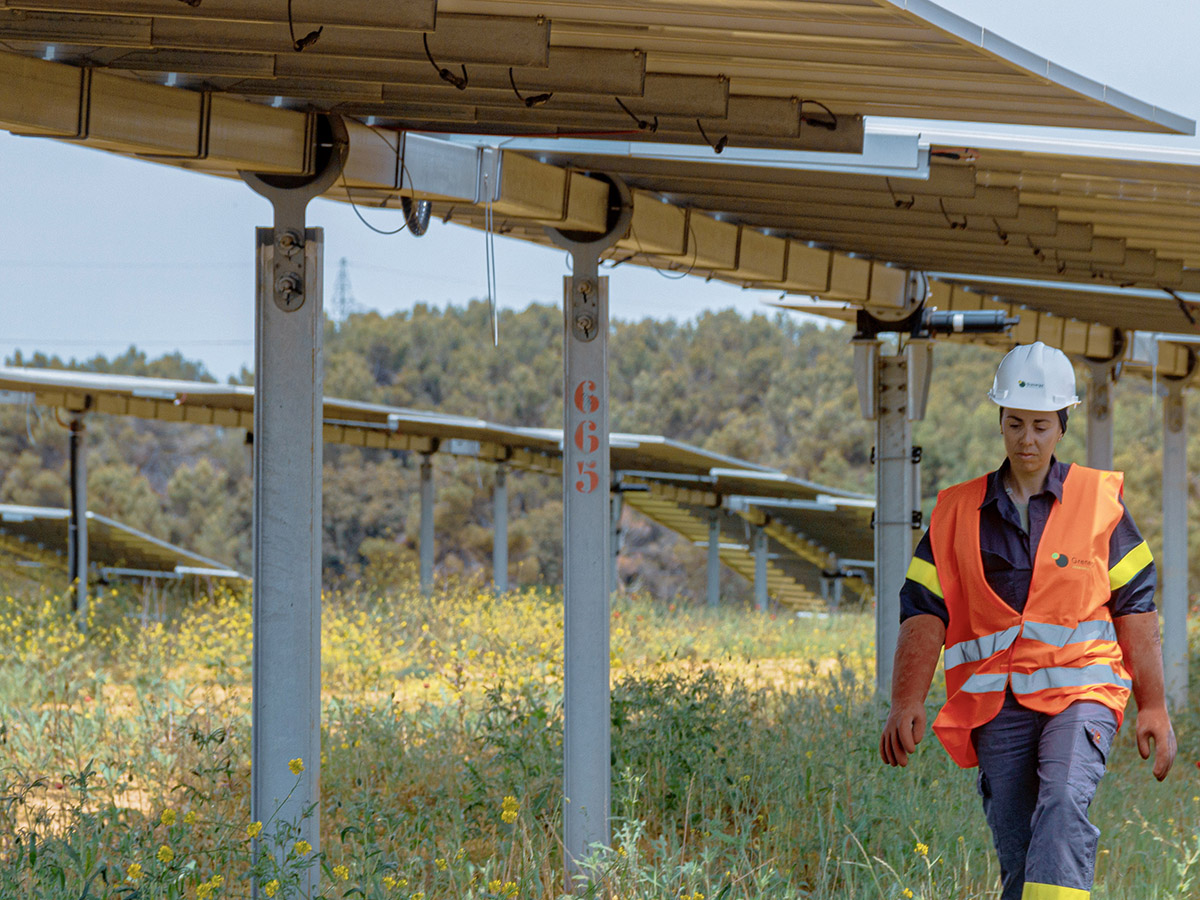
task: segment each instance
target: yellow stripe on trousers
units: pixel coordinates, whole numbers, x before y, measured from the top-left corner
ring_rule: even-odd
[[[1090,896],[1090,891],[1041,883],[1025,882],[1021,900],[1088,900]]]

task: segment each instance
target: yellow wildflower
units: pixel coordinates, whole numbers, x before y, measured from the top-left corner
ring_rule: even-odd
[[[503,886],[501,891],[505,897],[515,897],[519,890],[517,884],[511,881],[507,881]]]
[[[304,770],[304,766],[303,759],[298,757],[291,760],[288,765],[291,772],[295,775],[301,774]]]
[[[312,846],[308,841],[301,839],[294,844],[294,852],[299,856],[307,855],[312,850]]]
[[[261,833],[263,825],[261,821],[256,821],[249,824],[246,828],[246,835],[250,838],[255,838]]]
[[[394,889],[397,885],[397,880],[393,876],[389,875],[385,875],[382,880],[386,888],[390,890]]]
[[[448,867],[448,861],[444,858],[437,858],[435,861],[436,868],[440,871],[446,871]]]
[[[197,900],[208,900],[211,896],[214,889],[212,885],[206,881],[197,886],[196,893]]]
[[[912,898],[914,895],[911,889],[905,889],[902,891],[902,895],[906,898]]]
[[[488,891],[492,893],[499,893],[502,887],[502,882],[498,879],[494,879],[488,882],[487,887]]]
[[[502,808],[501,817],[503,822],[510,824],[516,821],[518,816],[519,802],[514,796],[504,796],[502,803]]]
[[[921,842],[917,842],[914,848],[914,852],[923,857],[927,857],[929,852],[929,848],[927,844]]]
[[[183,820],[184,824],[189,825],[189,826],[194,825],[197,820],[197,814],[193,811],[189,811],[184,815]]]
[[[176,818],[176,814],[175,810],[169,808],[163,810],[160,817],[161,824],[168,827],[174,825]]]
[[[170,846],[163,844],[157,852],[156,857],[162,864],[169,864],[174,858],[174,852]]]
[[[143,868],[140,863],[134,862],[127,867],[126,874],[126,879],[131,882],[137,882],[142,876],[143,872]]]
[[[335,877],[341,880],[348,880],[349,876],[349,871],[347,866],[338,864],[332,868],[332,872]]]
[[[273,879],[262,885],[263,892],[268,898],[273,897],[278,890],[280,885],[278,879]]]

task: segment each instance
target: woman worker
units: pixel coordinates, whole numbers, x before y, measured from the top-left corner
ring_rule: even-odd
[[[1084,900],[1090,896],[1100,831],[1086,817],[1132,687],[1137,703],[1137,744],[1144,759],[1154,743],[1154,776],[1162,781],[1172,765],[1177,747],[1165,700],[1157,615],[1153,601],[1156,579],[1152,556],[1123,504],[1123,475],[1058,461],[1053,454],[1066,429],[1068,410],[1078,403],[1073,368],[1064,354],[1039,342],[1014,348],[1000,363],[989,398],[1000,407],[1000,426],[1007,458],[997,471],[941,491],[927,531],[915,552],[901,595],[901,627],[895,659],[891,707],[880,742],[880,757],[891,766],[904,766],[923,736],[926,720],[924,704],[943,644],[947,699],[932,728],[956,764],[979,768],[978,787],[1001,866],[1002,900]]]

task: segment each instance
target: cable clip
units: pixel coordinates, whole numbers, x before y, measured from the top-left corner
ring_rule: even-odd
[[[433,57],[428,45],[428,35],[423,32],[423,44],[426,55],[436,72],[437,71],[440,78],[453,86],[460,91],[465,90],[468,84],[468,74],[464,64],[460,64],[462,74],[460,77],[444,67],[440,67]]]
[[[510,66],[508,70],[509,78],[512,89],[517,98],[528,108],[534,108],[542,106],[552,98],[554,92],[549,92],[526,96],[522,96],[515,83],[513,68]]]
[[[712,148],[716,154],[721,154],[728,143],[728,135],[724,135],[714,143],[709,137],[705,131],[698,117],[695,121],[702,137]]]
[[[294,51],[300,52],[317,42],[323,31],[323,26],[311,31],[302,38],[297,39],[295,33],[294,22],[292,14],[292,0],[288,0],[287,10],[289,29]],[[201,0],[181,0],[196,8],[200,4]]]
[[[636,123],[639,130],[648,131],[651,133],[656,133],[658,128],[659,122],[657,115],[654,118],[652,123],[639,117],[627,106],[623,103],[619,97],[614,97],[614,99],[624,112]]]

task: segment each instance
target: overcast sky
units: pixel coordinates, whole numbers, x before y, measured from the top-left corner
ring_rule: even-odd
[[[50,141],[0,134],[0,206],[4,239],[0,249],[0,356],[39,350],[80,358],[118,353],[133,342],[154,356],[174,350],[202,360],[222,379],[253,358],[253,227],[270,223],[270,205],[241,184]],[[943,6],[1063,66],[1191,118],[1200,118],[1200,65],[1195,48],[1200,32],[1200,4],[1192,0],[1052,0],[942,0]],[[326,234],[326,304],[332,303],[339,259],[346,257],[356,304],[388,313],[421,302],[443,305],[486,296],[483,234],[435,222],[425,237],[377,235],[362,225],[348,205],[318,200],[309,207],[309,226],[323,226]],[[671,281],[650,270],[625,267],[610,272],[612,314],[617,318],[662,317],[689,318],[701,310],[733,307],[751,313],[776,296],[692,278]],[[502,307],[523,308],[531,302],[559,303],[565,255],[500,237],[497,241],[497,296]],[[367,210],[363,214],[383,229],[397,225],[395,213]],[[1152,143],[1198,148],[1196,139],[1155,137]],[[1096,134],[1131,143],[1145,138]]]

